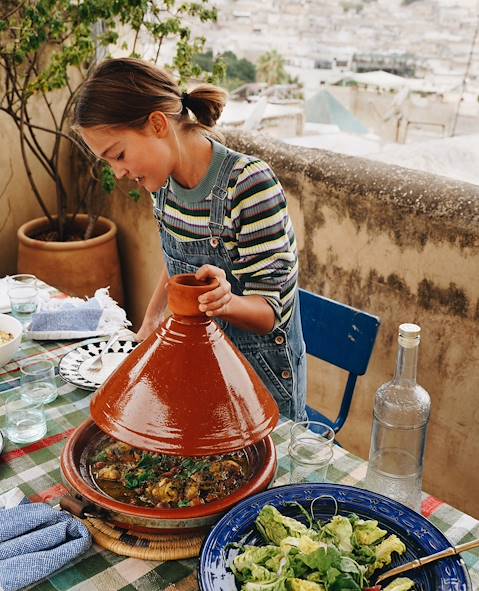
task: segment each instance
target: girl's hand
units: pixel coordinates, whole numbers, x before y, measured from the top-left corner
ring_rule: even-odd
[[[231,285],[226,278],[225,270],[212,265],[206,264],[199,268],[195,275],[197,280],[204,280],[210,278],[217,278],[219,286],[201,295],[198,299],[200,311],[211,317],[228,315],[228,306],[232,299],[233,295],[231,291]]]

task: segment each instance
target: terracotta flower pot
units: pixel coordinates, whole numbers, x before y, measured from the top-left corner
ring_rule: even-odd
[[[36,240],[33,236],[48,228],[48,218],[42,217],[30,221],[20,226],[17,232],[19,242],[18,261],[17,266],[18,272],[32,274],[49,284],[70,295],[81,297],[92,297],[97,288],[110,286],[110,295],[121,307],[124,303],[124,299],[119,258],[116,239],[117,228],[114,222],[104,217],[99,217],[96,226],[95,236],[89,239],[69,242],[60,242]],[[75,219],[81,229],[85,229],[88,222],[88,215],[79,213]]]

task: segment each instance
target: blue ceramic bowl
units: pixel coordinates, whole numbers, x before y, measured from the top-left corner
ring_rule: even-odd
[[[239,551],[228,546],[233,543],[259,545],[265,544],[254,525],[255,520],[264,505],[269,504],[274,506],[284,514],[306,523],[299,509],[287,505],[295,501],[308,510],[314,500],[314,519],[328,520],[335,514],[335,504],[331,496],[336,500],[339,514],[346,515],[353,513],[364,519],[376,519],[388,533],[394,533],[406,544],[407,552],[391,564],[385,570],[420,557],[448,548],[450,544],[442,532],[421,515],[401,504],[381,495],[350,486],[331,484],[316,484],[312,483],[275,487],[244,500],[226,514],[211,531],[204,543],[201,551],[198,577],[201,591],[235,591],[239,588],[232,573],[228,567]],[[415,591],[472,591],[471,582],[463,560],[459,557],[452,557],[403,575],[415,580]],[[329,497],[319,499],[323,494]],[[376,571],[376,575],[383,571]]]

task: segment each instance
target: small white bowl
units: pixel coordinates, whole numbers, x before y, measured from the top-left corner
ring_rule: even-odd
[[[13,339],[6,343],[0,346],[0,368],[6,364],[12,359],[19,347],[21,341],[23,328],[21,323],[15,318],[6,314],[0,314],[0,331],[11,333],[13,335]]]

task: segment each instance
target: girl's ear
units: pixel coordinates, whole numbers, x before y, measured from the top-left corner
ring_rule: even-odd
[[[169,125],[168,118],[163,112],[159,111],[153,111],[149,116],[148,120],[151,127],[151,131],[159,138],[163,138],[167,136]]]

